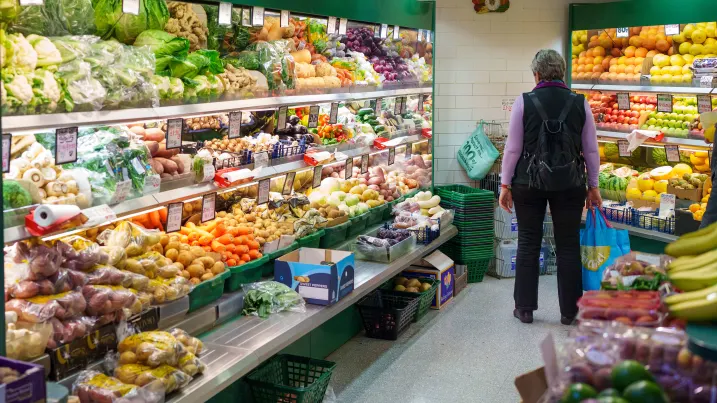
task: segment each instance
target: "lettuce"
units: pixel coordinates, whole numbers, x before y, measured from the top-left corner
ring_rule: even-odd
[[[199,50],[189,54],[185,60],[181,61],[170,62],[169,68],[172,77],[183,78],[193,78],[203,73],[208,72],[215,74],[221,74],[224,70],[223,65],[218,52],[213,50]]]
[[[122,0],[96,0],[95,5],[95,24],[97,28],[97,34],[104,39],[108,39],[113,37],[126,44],[132,44],[140,33],[147,30],[162,30],[169,19],[169,12],[165,0],[139,0],[139,15],[126,14],[122,12]]]
[[[160,30],[148,30],[141,33],[134,42],[134,46],[139,47],[147,47],[154,53],[156,60],[155,73],[169,75],[169,67],[172,61],[182,61],[186,59],[189,53],[190,43],[188,39],[176,36]]]

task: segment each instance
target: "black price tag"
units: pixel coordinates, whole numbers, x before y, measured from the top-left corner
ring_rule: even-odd
[[[628,150],[629,146],[629,142],[626,140],[618,140],[617,144],[618,146],[618,151],[619,157],[631,157],[632,153]]]
[[[618,110],[630,110],[630,100],[629,93],[625,93],[624,92],[620,93],[617,93],[617,96]]]
[[[218,19],[218,24],[222,26],[231,26],[232,22],[232,4],[227,2],[219,2]]]
[[[290,172],[286,174],[282,192],[283,195],[289,195],[292,193],[294,181],[295,180],[296,172]]]
[[[340,18],[339,21],[339,26],[338,31],[339,29],[339,35],[345,35],[347,32],[347,19],[345,18]]]
[[[405,159],[410,159],[412,155],[412,143],[408,143],[407,145],[406,143],[405,155]]]
[[[55,164],[60,165],[77,161],[77,147],[78,127],[70,127],[66,128],[56,129],[56,137]]]
[[[679,146],[677,145],[665,145],[666,158],[668,162],[680,162],[680,157]]]
[[[9,172],[10,157],[11,153],[12,139],[12,134],[2,134],[2,172],[5,173]]]
[[[327,34],[331,35],[336,33],[337,26],[336,25],[337,21],[337,17],[333,17],[329,16],[327,22]]]
[[[658,94],[657,97],[658,104],[657,107],[657,112],[673,113],[673,98],[672,94]]]
[[[400,38],[400,28],[397,24],[393,29],[393,39],[395,40],[399,40]]]
[[[241,135],[241,129],[242,111],[229,112],[229,121],[228,138],[230,139],[239,138]]]
[[[381,114],[382,102],[382,98],[377,98],[375,101],[374,109],[374,113],[377,117]]]
[[[319,166],[314,167],[313,174],[313,179],[312,188],[316,188],[320,186],[321,184],[322,176],[322,172],[323,166],[321,165],[317,165]]]
[[[182,223],[183,207],[183,202],[178,202],[176,203],[170,203],[168,206],[167,221],[165,224],[165,228],[167,233],[180,231]]]
[[[278,118],[277,129],[282,129],[286,128],[287,115],[288,111],[288,107],[284,106],[285,107],[280,107],[278,110]]]
[[[308,128],[317,128],[318,126],[319,111],[320,109],[318,105],[315,105],[310,107],[310,112],[308,122]]]
[[[252,14],[252,25],[255,26],[263,26],[264,24],[264,7],[257,6],[253,6],[251,16]]]
[[[368,172],[369,156],[368,154],[365,154],[361,156],[361,173],[363,174]]]
[[[329,118],[329,123],[332,124],[336,124],[337,122],[338,113],[339,103],[335,102],[331,104],[331,108]]]
[[[390,147],[388,150],[388,165],[393,165],[395,161],[395,147]]]
[[[354,158],[350,157],[346,160],[345,165],[345,180],[351,179],[352,178],[353,164],[353,159]]]
[[[280,14],[280,27],[284,28],[289,26],[290,12],[287,10],[282,10]]]
[[[216,215],[215,209],[216,199],[216,193],[212,193],[203,196],[202,201],[202,209],[201,222],[206,222],[214,219]]]
[[[166,142],[166,149],[177,149],[181,148],[182,142],[182,133],[184,126],[184,120],[181,118],[177,118],[173,119],[167,119],[167,130],[165,134]]]
[[[269,199],[270,185],[270,178],[269,178],[258,181],[257,204],[262,205],[268,203]]]

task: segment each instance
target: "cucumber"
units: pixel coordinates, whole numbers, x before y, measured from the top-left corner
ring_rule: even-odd
[[[381,124],[378,120],[374,119],[373,120],[369,120],[365,123],[367,123],[373,127],[380,126]]]
[[[358,111],[357,115],[362,117],[365,115],[374,113],[374,110],[371,108],[362,108]]]
[[[386,131],[386,129],[384,125],[380,125],[380,124],[374,127],[373,128],[376,133],[380,133],[381,132]]]
[[[363,116],[361,117],[365,120],[363,121],[375,120],[376,118],[375,114],[371,113]]]

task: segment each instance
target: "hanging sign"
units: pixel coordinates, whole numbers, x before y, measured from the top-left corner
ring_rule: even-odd
[[[264,7],[257,6],[253,6],[252,9],[252,25],[255,26],[263,26],[264,24]]]
[[[395,147],[390,147],[388,151],[388,165],[393,165],[395,161]]]
[[[712,100],[710,95],[699,95],[697,96],[698,104],[698,112],[701,113],[711,112],[712,110]]]
[[[395,25],[393,29],[393,39],[395,40],[399,40],[400,38],[400,26],[396,25]]]
[[[139,15],[140,11],[140,0],[122,0],[122,10],[123,14]],[[44,1],[40,0],[38,5],[42,5]],[[29,5],[27,1],[25,5]],[[34,0],[31,2],[35,3]],[[22,0],[21,3],[22,6]]]
[[[209,193],[211,194],[204,195],[202,199],[202,209],[201,222],[206,222],[214,219],[216,215],[215,212],[216,197],[217,193]]]
[[[628,150],[629,146],[629,142],[626,140],[618,140],[617,145],[618,143],[618,153],[620,157],[631,157],[632,153]]]
[[[282,10],[280,14],[280,27],[284,28],[289,26],[290,11],[286,10]]]
[[[292,193],[294,181],[295,180],[296,172],[290,172],[286,174],[282,192],[283,195],[289,195]]]
[[[382,98],[377,98],[375,101],[374,110],[374,114],[378,117],[381,113],[382,102]]]
[[[336,29],[337,29],[336,25],[337,21],[336,17],[333,17],[329,16],[327,22],[327,34],[331,35],[336,33]]]
[[[167,233],[175,232],[180,231],[182,223],[183,204],[181,201],[176,203],[170,203],[168,206],[167,221],[165,224],[165,228]]]
[[[339,35],[346,35],[347,31],[347,19],[345,18],[341,18],[339,21]]]
[[[704,76],[700,78],[700,87],[703,88],[713,88],[713,76]]]
[[[361,156],[361,173],[367,173],[368,171],[369,155],[367,154],[365,154]]]
[[[388,24],[381,24],[380,29],[380,38],[383,39],[387,38],[388,32]]]
[[[280,129],[284,129],[286,126],[288,107],[284,106],[285,107],[280,107],[278,111],[278,119],[277,128]]]
[[[674,35],[679,35],[680,33],[680,25],[678,24],[665,24],[664,27],[665,35],[671,36]]]
[[[77,145],[78,127],[60,128],[56,130],[56,142],[55,165],[61,165],[67,163],[71,163],[77,161]]]
[[[629,37],[629,29],[628,27],[624,27],[622,28],[617,28],[616,31],[616,37],[619,38],[625,38]]]
[[[310,112],[308,122],[308,128],[316,128],[318,127],[318,123],[319,113],[320,110],[318,105],[315,105],[310,107]]]
[[[268,151],[262,151],[254,154],[254,168],[263,168],[268,166],[269,164],[269,155]]]

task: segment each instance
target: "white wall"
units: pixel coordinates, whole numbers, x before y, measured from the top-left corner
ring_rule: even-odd
[[[435,184],[461,183],[475,186],[457,162],[456,152],[474,129],[479,119],[506,121],[511,114],[503,111],[501,106],[503,99],[512,98],[531,90],[535,84],[529,65],[536,52],[543,48],[554,48],[562,53],[567,36],[568,4],[576,0],[511,0],[510,9],[504,13],[477,14],[473,11],[471,0],[436,0],[435,84],[434,104]]]

